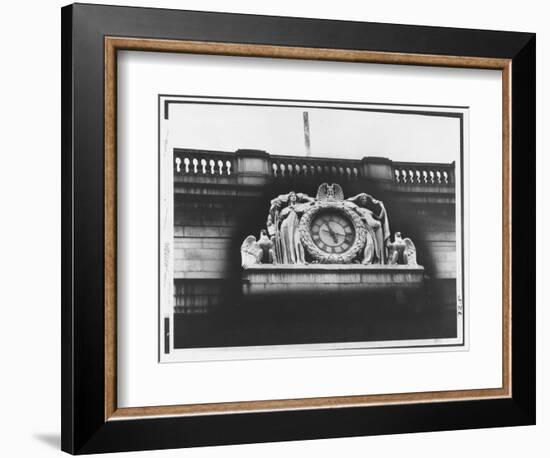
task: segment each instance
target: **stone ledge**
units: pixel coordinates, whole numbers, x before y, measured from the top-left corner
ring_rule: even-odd
[[[250,267],[243,270],[243,280],[242,287],[244,295],[271,294],[288,294],[314,292],[319,293],[341,293],[345,292],[356,293],[367,291],[418,289],[422,287],[424,282],[424,268],[420,266],[396,265],[362,265],[358,264],[344,265],[313,264],[309,265],[276,265],[264,264]]]
[[[246,272],[293,271],[302,271],[306,272],[319,271],[355,271],[368,272],[417,271],[424,271],[424,267],[419,265],[403,265],[397,264],[391,265],[369,264],[371,265],[357,264],[312,264],[257,264],[242,269]]]

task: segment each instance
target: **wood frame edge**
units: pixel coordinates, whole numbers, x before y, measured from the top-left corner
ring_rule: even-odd
[[[502,70],[502,181],[503,185],[502,194],[502,227],[503,231],[502,262],[502,324],[503,352],[502,357],[503,387],[507,392],[508,396],[512,397],[512,275],[512,62],[510,59]]]
[[[140,419],[144,417],[156,417],[177,416],[184,417],[205,415],[238,414],[281,411],[313,410],[394,405],[481,400],[510,398],[507,388],[446,391],[394,394],[369,395],[361,396],[346,396],[255,401],[199,404],[121,408],[116,409],[107,420],[111,421]]]
[[[374,63],[405,65],[419,65],[449,67],[491,69],[504,69],[510,59],[500,58],[455,56],[428,54],[419,54],[327,48],[310,48],[287,46],[198,41],[138,38],[107,36],[105,38],[106,45],[115,49],[154,52],[162,52],[247,57],[261,57],[291,59],[300,59],[330,61]]]
[[[107,420],[113,415],[117,408],[117,367],[116,322],[117,318],[116,307],[116,273],[117,221],[117,192],[116,184],[117,180],[116,153],[116,95],[117,90],[116,49],[109,40],[105,40],[104,50],[105,66],[104,93],[104,124],[104,216],[105,220],[104,237],[104,252],[105,273],[104,284],[105,306],[104,322],[105,330],[104,338],[105,350],[104,416]]]
[[[105,302],[105,364],[104,403],[105,421],[111,421],[163,416],[185,416],[333,408],[362,407],[378,405],[512,398],[511,347],[512,343],[511,328],[511,154],[511,59],[412,54],[351,50],[188,41],[115,37],[105,36],[104,41],[104,58],[105,70],[104,91],[105,113],[104,121],[105,185],[104,203],[105,209],[105,278],[104,282]],[[206,404],[195,404],[164,406],[148,406],[132,408],[117,408],[116,297],[116,85],[117,50],[124,50],[236,56],[245,57],[260,57],[412,65],[420,65],[465,68],[496,69],[502,71],[502,92],[503,224],[503,295],[502,366],[503,384],[502,388],[356,396],[347,396]]]

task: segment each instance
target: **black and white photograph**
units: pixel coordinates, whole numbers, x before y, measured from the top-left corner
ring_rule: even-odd
[[[5,3],[2,18],[3,57],[2,214],[2,389],[3,431],[0,456],[56,458],[59,454],[134,457],[236,458],[355,457],[470,458],[484,451],[499,458],[541,457],[548,448],[550,399],[547,393],[550,315],[549,244],[545,242],[550,222],[549,160],[544,148],[550,101],[543,70],[549,68],[550,22],[543,1],[443,3],[432,0],[380,2],[317,2],[232,0],[88,0],[84,3],[32,0]]]
[[[363,354],[368,352],[455,351],[468,349],[467,259],[467,202],[468,106],[404,105],[360,102],[235,98],[159,94],[159,138],[159,360],[163,362]]]

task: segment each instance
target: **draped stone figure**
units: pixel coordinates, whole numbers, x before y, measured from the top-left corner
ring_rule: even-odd
[[[303,246],[300,239],[299,230],[299,221],[301,216],[306,210],[315,200],[307,195],[292,191],[287,194],[279,196],[271,201],[271,206],[267,222],[268,233],[274,237],[275,253],[277,263],[288,264],[305,264],[305,254]]]
[[[362,264],[386,264],[388,260],[387,246],[390,238],[390,231],[388,217],[383,203],[380,201],[365,193],[361,193],[353,197],[346,199],[346,201],[354,204],[354,208],[361,216],[366,225],[367,231],[367,238],[363,254]]]

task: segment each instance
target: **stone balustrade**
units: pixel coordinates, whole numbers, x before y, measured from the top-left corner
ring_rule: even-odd
[[[395,183],[406,185],[423,185],[454,186],[455,182],[454,171],[454,163],[450,164],[430,164],[408,163],[402,163],[394,162],[392,167]]]
[[[174,149],[174,172],[176,175],[215,176],[230,176],[235,174],[235,157],[234,153],[221,152],[215,151],[192,150]]]
[[[376,180],[398,188],[411,186],[420,187],[455,188],[455,164],[400,162],[395,162],[385,158],[375,157],[366,157],[360,160],[336,159],[313,157],[271,155],[263,151],[255,150],[239,150],[231,152],[185,149],[174,149],[174,176],[177,181],[198,179],[202,183],[207,183],[210,179],[214,182],[260,185],[268,181],[301,178],[317,178],[343,182],[353,180]]]
[[[271,170],[274,178],[297,177],[297,176],[310,177],[331,177],[335,179],[350,180],[355,180],[359,178],[361,161],[343,160],[328,160],[320,158],[311,158],[280,156],[271,156],[270,160],[271,164]]]

